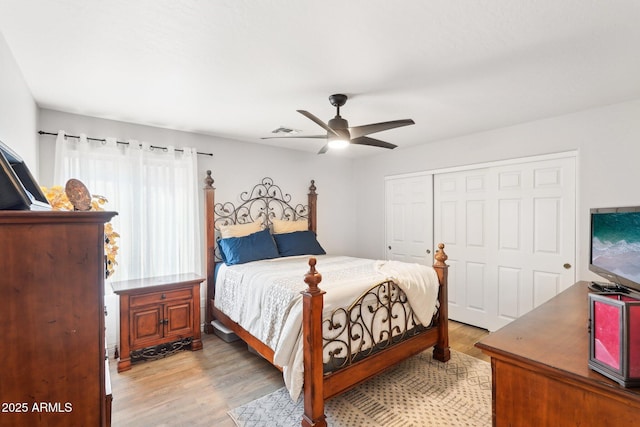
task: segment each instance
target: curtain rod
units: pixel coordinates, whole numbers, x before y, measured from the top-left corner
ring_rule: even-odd
[[[37,134],[44,135],[50,135],[57,136],[58,133],[47,132],[40,130]],[[102,138],[87,137],[87,140],[97,141],[102,142],[106,142],[106,139]],[[167,147],[156,146],[150,145],[151,149],[158,149],[167,150]],[[116,141],[117,144],[129,145],[131,143],[124,141]],[[214,154],[210,153],[196,152],[200,155],[212,156]],[[74,138],[80,138],[80,136],[72,135],[65,134],[65,137]],[[178,152],[183,152],[184,150],[176,148],[174,150]]]

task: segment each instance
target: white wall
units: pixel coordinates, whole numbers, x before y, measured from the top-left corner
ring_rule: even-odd
[[[29,89],[24,80],[21,72],[2,34],[0,32],[0,140],[11,148],[21,156],[36,179],[38,178],[37,134],[36,133],[38,109]]]
[[[358,255],[373,258],[384,257],[384,177],[397,174],[438,169],[528,156],[577,150],[577,232],[576,277],[581,280],[590,280],[598,277],[588,271],[589,208],[596,207],[640,205],[640,166],[640,100],[628,102],[504,128],[387,152],[371,157],[359,159],[354,162],[358,220],[356,241]]]

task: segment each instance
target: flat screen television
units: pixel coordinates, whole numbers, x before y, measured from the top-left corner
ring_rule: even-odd
[[[0,141],[0,210],[46,210],[51,209],[51,207],[42,191],[26,165],[20,156],[19,156],[5,144]]]
[[[589,269],[612,283],[640,293],[640,206],[636,207],[600,208],[590,210],[591,222],[590,263]]]

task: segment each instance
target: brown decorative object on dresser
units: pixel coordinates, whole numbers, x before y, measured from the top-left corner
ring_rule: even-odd
[[[0,414],[0,425],[25,426],[108,426],[110,396],[106,396],[104,293],[104,224],[114,216],[113,212],[1,211],[0,216],[0,275],[0,331],[4,344],[0,353],[0,399],[3,405]]]
[[[545,303],[481,340],[475,345],[491,357],[493,384],[493,426],[504,426],[628,426],[637,424],[640,414],[640,388],[626,388],[589,368],[588,293],[588,282],[578,282]]]
[[[202,349],[200,325],[200,285],[205,279],[191,273],[113,282],[112,287],[115,293],[120,296],[120,358],[118,364],[118,373],[131,369],[132,361],[144,359],[156,359],[187,347],[194,351]]]
[[[308,259],[309,271],[303,280],[308,286],[302,293],[302,336],[304,360],[304,411],[302,426],[326,427],[323,402],[380,373],[401,361],[432,347],[434,358],[443,362],[449,360],[450,354],[448,334],[447,283],[448,268],[443,244],[439,244],[434,270],[438,280],[438,308],[434,314],[430,324],[413,329],[419,333],[409,334],[399,341],[370,352],[361,358],[353,357],[339,369],[324,373],[323,355],[325,342],[330,339],[323,335],[323,323],[328,321],[322,317],[325,292],[321,288],[321,264],[316,271],[316,258]],[[233,332],[270,363],[274,364],[274,350],[254,336],[215,306],[215,288],[214,277],[216,258],[216,232],[220,225],[247,224],[260,219],[267,228],[275,220],[308,221],[308,229],[315,233],[317,228],[317,196],[315,182],[311,181],[306,205],[291,205],[291,195],[283,192],[270,178],[264,178],[251,191],[241,192],[239,206],[235,206],[231,203],[215,203],[215,191],[211,171],[207,171],[205,182],[205,213],[207,260],[207,325],[215,319]],[[396,286],[390,278],[369,289],[374,292],[382,286]],[[362,300],[355,300],[351,305],[358,305]],[[409,303],[404,307],[409,311]]]
[[[74,179],[69,179],[65,186],[65,193],[76,211],[87,211],[91,209],[92,196],[87,188],[80,180]]]

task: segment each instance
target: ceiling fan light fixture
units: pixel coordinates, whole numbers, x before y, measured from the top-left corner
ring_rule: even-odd
[[[328,147],[332,149],[343,149],[347,147],[350,143],[350,133],[347,128],[348,124],[345,120],[335,118],[331,120],[336,122],[336,120],[344,122],[343,125],[347,125],[345,127],[337,128],[333,128],[335,133],[327,135],[328,143]]]
[[[341,138],[337,138],[333,139],[329,139],[328,144],[329,148],[334,149],[342,149],[346,148],[349,144],[349,141]]]

